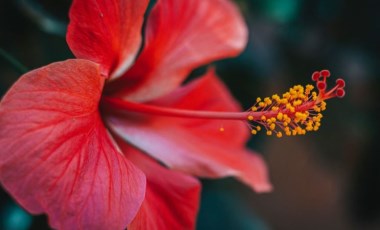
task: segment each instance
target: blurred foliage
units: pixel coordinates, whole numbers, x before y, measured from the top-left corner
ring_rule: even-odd
[[[204,187],[198,225],[200,229],[380,229],[380,153],[376,135],[379,127],[377,94],[379,90],[380,21],[378,16],[379,2],[370,0],[237,0],[249,27],[250,40],[246,50],[237,58],[217,62],[217,71],[244,107],[248,108],[256,96],[267,96],[284,91],[295,84],[308,84],[312,71],[327,68],[336,76],[345,77],[347,84],[347,95],[344,99],[328,102],[328,108],[320,131],[303,137],[277,139],[263,136],[254,136],[248,146],[262,153],[267,162],[275,190],[270,194],[256,194],[243,185],[231,179],[216,181],[203,181]],[[53,62],[73,57],[66,44],[64,34],[70,0],[5,0],[0,2],[0,48],[29,68],[33,69]],[[0,194],[0,228],[5,229],[48,229],[46,217],[40,216],[32,218],[19,208],[3,190]],[[9,62],[0,58],[0,90],[2,96],[20,74]]]

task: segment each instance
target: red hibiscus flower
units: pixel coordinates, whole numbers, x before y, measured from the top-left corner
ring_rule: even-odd
[[[247,38],[246,28],[236,7],[229,0],[159,0],[149,14],[145,27],[143,41],[141,33],[148,0],[74,0],[70,13],[67,41],[77,59],[54,63],[30,72],[21,77],[2,99],[0,106],[0,179],[3,186],[25,209],[34,214],[47,213],[52,228],[65,229],[129,229],[193,229],[198,208],[200,184],[193,176],[213,178],[234,176],[259,192],[269,191],[271,187],[268,181],[265,166],[261,158],[244,147],[249,134],[242,120],[246,120],[246,113],[237,113],[241,109],[212,69],[198,79],[183,85],[184,80],[193,69],[217,59],[236,56],[244,48]],[[221,124],[225,132],[219,130]]]

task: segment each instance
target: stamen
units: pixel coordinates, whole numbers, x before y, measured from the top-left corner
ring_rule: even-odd
[[[312,91],[315,87],[309,84],[305,87],[298,85],[291,88],[280,97],[276,94],[272,96],[272,100],[267,99],[261,104],[261,100],[259,97],[256,101],[257,103],[252,108],[247,118],[248,122],[251,122],[250,127],[253,127],[251,132],[254,136],[258,133],[260,126],[264,127],[267,135],[272,135],[274,131],[277,137],[281,138],[284,132],[285,136],[303,135],[311,131],[317,131],[321,125],[321,120],[323,116],[321,112],[326,109],[326,104],[325,100],[335,97],[343,98],[345,94],[344,88],[345,86],[345,81],[340,78],[336,80],[336,85],[326,93],[327,84],[326,79],[331,75],[329,70],[323,70],[321,71],[317,71],[312,74],[312,80],[316,82],[318,93],[316,91]],[[271,105],[271,109],[268,109],[267,105]]]
[[[106,113],[110,112],[115,113],[137,113],[148,114],[152,116],[163,116],[183,118],[198,119],[229,120],[245,121],[251,130],[252,135],[258,134],[261,130],[265,131],[267,135],[275,135],[280,138],[284,135],[288,136],[303,135],[311,131],[317,131],[321,125],[322,113],[326,108],[326,100],[335,97],[342,98],[345,94],[344,88],[346,82],[340,78],[336,80],[336,85],[331,89],[327,91],[327,84],[326,80],[330,75],[329,70],[316,71],[312,75],[312,80],[316,82],[316,89],[319,91],[313,91],[315,87],[311,85],[302,86],[298,84],[290,89],[280,97],[277,93],[270,97],[263,98],[258,97],[255,104],[251,107],[249,111],[239,112],[202,111],[178,109],[131,102],[116,98],[107,97],[103,97],[101,101],[101,106],[102,112]],[[222,132],[229,131],[220,126],[219,131]]]

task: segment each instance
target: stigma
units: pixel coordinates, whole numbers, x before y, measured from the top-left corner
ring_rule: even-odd
[[[257,98],[255,103],[250,109],[247,114],[247,120],[252,134],[255,135],[261,131],[270,136],[274,135],[280,138],[286,136],[305,135],[307,132],[316,131],[321,127],[321,121],[323,117],[323,113],[326,109],[326,100],[337,97],[341,98],[345,96],[345,81],[339,77],[336,81],[335,86],[328,90],[327,80],[330,76],[330,71],[326,70],[317,71],[312,74],[312,79],[315,83],[315,86],[311,85],[302,86],[296,85],[280,96],[276,94],[270,97],[261,98]]]

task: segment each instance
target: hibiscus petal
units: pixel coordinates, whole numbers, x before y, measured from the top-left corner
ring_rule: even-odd
[[[99,0],[83,1],[85,0],[74,0],[71,7],[69,16],[70,18],[70,23],[68,27],[67,40],[70,48],[77,58],[87,59],[95,62],[101,64],[102,73],[107,76],[117,77],[124,73],[134,61],[141,44],[141,29],[144,18],[144,14],[148,4],[149,0],[117,0],[113,1]]]
[[[21,205],[34,214],[47,213],[52,227],[60,229],[122,229],[126,227],[136,214],[144,198],[145,186],[145,178],[142,172],[138,169],[123,156],[109,135],[103,124],[98,111],[98,103],[104,82],[104,78],[100,76],[98,65],[86,60],[70,60],[63,62],[55,63],[28,73],[22,77],[10,90],[0,103],[0,180],[3,185],[15,198]]]
[[[260,193],[271,189],[265,164],[260,156],[245,149],[244,142],[247,138],[247,128],[243,122],[180,118],[168,117],[137,113],[123,113],[122,115],[108,114],[104,117],[109,127],[126,141],[161,161],[168,166],[197,176],[214,178],[234,175]],[[167,106],[178,108],[189,106],[187,109],[237,111],[236,103],[223,85],[211,71],[204,77],[186,86],[165,98],[155,101],[156,105]],[[222,124],[224,132],[218,131]]]
[[[198,180],[192,177],[182,173],[167,169],[157,163],[148,156],[133,148],[120,140],[119,145],[128,158],[144,172],[147,178],[147,186],[145,199],[136,217],[128,227],[129,230],[138,229],[160,230],[195,229],[196,216],[198,211],[200,190],[200,184]]]
[[[236,7],[228,0],[159,0],[151,13],[147,23],[146,33],[145,46],[142,52],[131,69],[122,77],[108,86],[111,94],[118,90],[117,95],[129,100],[138,101],[147,101],[170,92],[178,86],[193,69],[197,67],[218,59],[235,56],[240,53],[245,46],[247,41],[247,30],[244,22]]]

